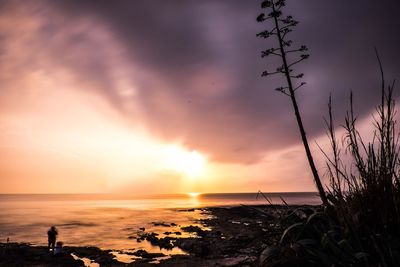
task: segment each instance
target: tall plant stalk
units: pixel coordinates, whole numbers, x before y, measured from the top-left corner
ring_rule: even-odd
[[[282,13],[282,9],[285,5],[285,0],[268,0],[262,2],[261,7],[266,8],[271,12],[268,14],[262,13],[257,17],[257,21],[262,22],[272,20],[272,30],[267,30],[259,33],[257,36],[263,38],[276,37],[278,43],[278,47],[269,48],[263,51],[262,52],[262,57],[270,56],[271,55],[280,57],[282,64],[273,72],[264,71],[262,76],[266,76],[278,74],[283,74],[286,80],[286,86],[277,88],[276,90],[290,97],[306,154],[313,176],[316,185],[321,199],[325,206],[329,205],[324,189],[313,159],[297,102],[295,92],[306,83],[302,82],[295,85],[292,79],[301,79],[304,74],[293,74],[293,66],[309,57],[309,55],[301,52],[309,50],[305,45],[298,47],[300,48],[291,49],[292,41],[286,39],[287,34],[291,32],[293,28],[299,23],[294,20],[292,16],[283,17]],[[297,54],[297,59],[290,62],[288,56],[290,53]]]

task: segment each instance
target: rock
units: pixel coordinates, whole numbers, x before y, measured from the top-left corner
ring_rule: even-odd
[[[201,227],[191,225],[189,226],[181,227],[181,231],[182,230],[186,232],[193,232],[200,236],[204,236],[205,235],[205,231],[200,228]]]
[[[222,236],[222,232],[220,231],[212,231],[208,234],[207,235],[208,237],[215,238],[221,238]]]
[[[220,264],[223,266],[251,266],[258,260],[256,259],[258,258],[245,255],[238,255],[238,256],[226,258],[221,261]]]
[[[162,257],[166,255],[162,253],[150,253],[145,250],[141,249],[136,251],[132,253],[130,253],[130,254],[147,259],[152,259],[158,257]]]
[[[166,237],[164,238],[160,238],[158,241],[158,245],[160,248],[171,249],[175,246],[171,243],[171,239],[170,237]]]
[[[152,246],[159,246],[160,248],[171,249],[175,246],[171,243],[171,237],[169,237],[159,238],[157,233],[144,233],[144,234],[140,236],[141,237],[137,239],[137,242],[142,242],[140,241],[146,240],[150,242]],[[171,234],[171,232],[167,232],[164,234],[168,234],[167,233]]]
[[[153,225],[156,226],[171,227],[171,225],[167,223],[163,222],[152,222]]]
[[[158,241],[159,241],[158,237],[153,233],[151,234],[146,236],[145,239],[148,241],[153,245],[158,245]]]
[[[179,243],[179,247],[184,250],[199,257],[203,257],[209,254],[210,250],[208,244],[205,242],[196,238],[194,239],[189,238],[183,241],[184,242]]]
[[[246,233],[240,233],[238,236],[234,237],[234,238],[238,244],[244,244],[252,241],[253,239],[254,241],[254,236],[250,235],[252,234],[247,235]]]
[[[0,243],[0,251],[3,253],[0,253],[0,266],[46,266],[58,266],[62,267],[73,266],[84,266],[84,262],[80,260],[76,260],[67,252],[62,253],[58,256],[55,256],[47,251],[47,247],[41,246],[31,246],[25,243],[5,243],[7,244]]]
[[[100,255],[94,259],[95,262],[100,264],[102,266],[112,266],[112,262],[113,263],[116,261],[112,258],[111,258],[107,255]]]

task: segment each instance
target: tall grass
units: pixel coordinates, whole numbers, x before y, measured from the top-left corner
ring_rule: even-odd
[[[360,249],[367,253],[373,266],[398,266],[400,262],[400,183],[399,134],[396,125],[396,104],[393,95],[395,82],[386,86],[381,63],[378,56],[381,75],[381,103],[376,109],[376,114],[373,118],[372,127],[372,140],[366,143],[357,129],[357,119],[354,112],[352,95],[350,99],[350,109],[347,113],[343,127],[345,132],[342,142],[343,146],[339,146],[335,134],[332,115],[331,101],[329,101],[329,120],[327,120],[327,127],[332,149],[332,156],[325,154],[327,161],[327,174],[330,180],[330,185],[328,189],[328,198],[332,206],[329,212],[330,218],[335,220],[342,229],[341,233],[342,237],[347,238]],[[350,157],[343,158],[341,153],[343,149]]]
[[[350,98],[350,108],[345,117],[343,125],[344,135],[339,140],[336,135],[331,102],[329,98],[329,116],[326,120],[327,130],[332,152],[322,151],[326,158],[327,175],[331,184],[327,187],[327,196],[329,205],[304,219],[297,217],[293,219],[288,218],[285,230],[279,244],[279,250],[275,250],[275,259],[280,259],[273,262],[265,259],[271,258],[271,253],[262,255],[261,260],[261,266],[324,266],[328,267],[349,266],[371,266],[378,267],[400,266],[400,157],[399,136],[396,119],[396,103],[393,95],[394,89],[394,83],[386,86],[380,61],[378,56],[381,73],[381,100],[373,115],[372,124],[372,139],[367,143],[358,130],[357,118],[354,111],[352,94]]]

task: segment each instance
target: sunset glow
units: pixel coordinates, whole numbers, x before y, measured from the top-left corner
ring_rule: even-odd
[[[399,107],[400,92],[397,85],[400,58],[398,17],[400,12],[400,0],[367,1],[273,0],[117,0],[0,0],[0,253],[0,266],[234,266],[365,266],[391,266],[400,261],[400,194]]]
[[[266,63],[258,55],[265,44],[254,36],[260,29],[253,15],[258,13],[258,5],[247,2],[182,2],[176,8],[163,1],[159,3],[162,14],[149,12],[154,7],[146,1],[125,1],[111,9],[111,4],[88,6],[77,1],[51,1],[43,0],[20,6],[19,1],[6,1],[0,12],[1,51],[0,64],[0,193],[69,193],[146,192],[175,193],[202,192],[314,191],[315,188],[288,99],[272,90],[277,87],[272,80],[260,78]],[[311,65],[304,65],[306,86],[299,94],[299,102],[308,136],[320,173],[324,173],[323,157],[314,143],[327,144],[322,117],[326,109],[326,103],[330,92],[340,119],[346,109],[349,87],[353,90],[358,103],[360,121],[367,123],[376,103],[375,78],[372,74],[370,80],[357,79],[349,74],[357,67],[363,73],[376,73],[372,48],[376,42],[365,44],[364,48],[340,48],[344,43],[329,42],[331,35],[327,34],[324,38],[317,38],[313,35],[304,35],[312,50]],[[316,32],[320,15],[296,2],[291,6],[307,24],[308,32]],[[344,31],[342,39],[354,46],[364,33]],[[398,49],[382,44],[382,55],[397,55]],[[338,55],[330,60],[325,52],[335,46]],[[331,14],[329,7],[316,3],[311,5],[326,10],[320,14]],[[369,17],[365,16],[365,25],[375,25]],[[387,73],[394,73],[388,58]],[[372,58],[372,62],[360,62],[360,58]],[[359,65],[339,62],[346,59]]]
[[[194,150],[190,151],[186,151],[178,146],[167,146],[162,152],[163,156],[164,168],[168,170],[175,171],[180,174],[182,174],[185,178],[190,179],[196,179],[205,174],[206,162],[205,158],[201,154]]]

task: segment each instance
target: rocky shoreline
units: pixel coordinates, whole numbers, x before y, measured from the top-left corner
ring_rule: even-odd
[[[210,216],[198,222],[193,222],[204,227],[193,225],[180,227],[181,231],[160,233],[148,232],[142,227],[137,234],[128,238],[136,238],[138,242],[150,242],[152,246],[166,249],[179,248],[188,254],[184,255],[166,255],[160,252],[148,252],[142,249],[134,250],[127,252],[104,250],[94,247],[64,247],[62,256],[54,256],[49,254],[46,247],[19,243],[0,243],[0,266],[110,266],[156,266],[200,266],[258,266],[259,257],[262,251],[276,243],[284,230],[281,223],[282,218],[296,210],[300,206],[290,206],[265,205],[261,206],[216,207],[201,209]],[[129,263],[118,261],[116,255],[119,254],[132,257],[134,261]],[[164,225],[177,226],[174,222],[156,222]],[[301,206],[302,209],[315,210],[314,206]],[[186,232],[190,235],[181,234]]]

